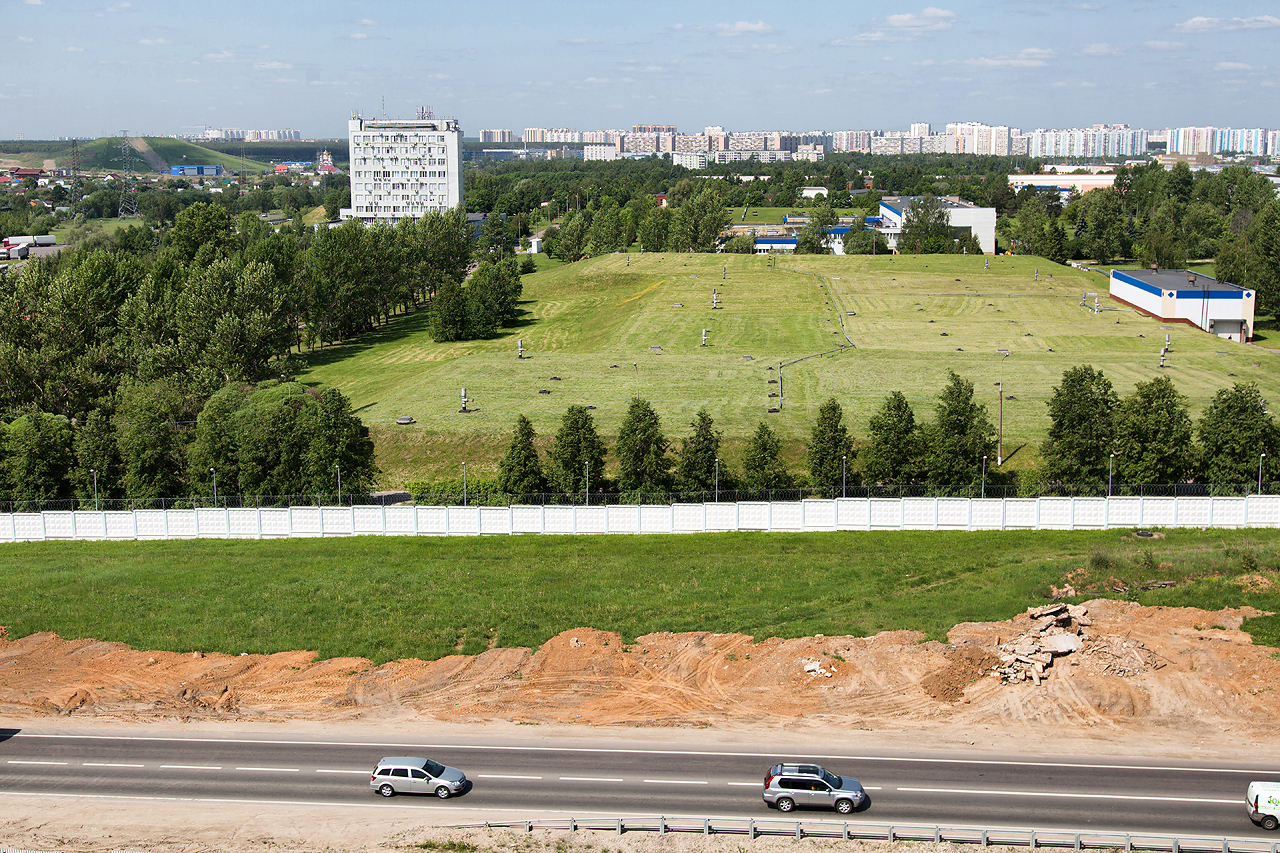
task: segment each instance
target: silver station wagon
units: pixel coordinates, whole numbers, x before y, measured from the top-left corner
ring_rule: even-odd
[[[471,786],[462,771],[438,763],[427,758],[415,757],[383,757],[371,775],[370,787],[384,797],[391,797],[399,793],[433,794],[442,800],[464,792]]]
[[[841,814],[850,814],[866,802],[866,793],[857,778],[834,775],[818,765],[804,764],[777,764],[770,769],[764,780],[763,798],[765,803],[783,812],[790,812],[799,807],[818,808],[833,808]]]

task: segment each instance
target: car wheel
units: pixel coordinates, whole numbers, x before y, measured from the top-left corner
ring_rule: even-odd
[[[1260,825],[1264,830],[1273,831],[1280,827],[1280,820],[1275,816],[1268,815],[1261,820]]]
[[[854,810],[854,805],[851,801],[842,799],[836,802],[835,807],[837,812],[841,814],[851,814]]]
[[[392,785],[388,784],[382,784],[378,789],[378,793],[382,796],[388,798],[394,796],[396,792]]]
[[[446,786],[441,785],[435,789],[436,796],[442,800],[450,797],[451,793],[450,789]]]
[[[788,813],[794,810],[795,804],[793,800],[786,797],[782,797],[777,800],[776,805],[779,811],[784,813]]]

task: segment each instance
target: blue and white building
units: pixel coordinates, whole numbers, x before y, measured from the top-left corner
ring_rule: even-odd
[[[1211,334],[1240,343],[1248,342],[1253,335],[1256,295],[1253,290],[1224,282],[1188,270],[1119,270],[1113,269],[1110,274],[1110,293],[1113,298],[1138,310],[1166,322],[1180,322],[1195,326]]]

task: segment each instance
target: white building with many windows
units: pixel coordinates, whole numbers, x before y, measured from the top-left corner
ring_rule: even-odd
[[[356,118],[349,121],[351,207],[341,210],[341,218],[358,218],[367,223],[378,221],[396,222],[403,218],[417,218],[432,210],[448,210],[463,204],[463,181],[460,155],[462,132],[457,121],[452,119],[398,120]]]

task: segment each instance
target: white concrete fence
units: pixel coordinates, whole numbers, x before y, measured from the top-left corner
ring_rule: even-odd
[[[1141,497],[1079,498],[1055,497],[990,499],[948,498],[887,498],[653,505],[569,506],[384,506],[188,509],[113,511],[58,511],[0,514],[0,542],[75,540],[147,540],[207,538],[278,538],[364,535],[401,536],[458,536],[532,534],[657,534],[740,531],[793,532],[912,530],[961,530],[1280,527],[1280,494],[1240,497]]]

